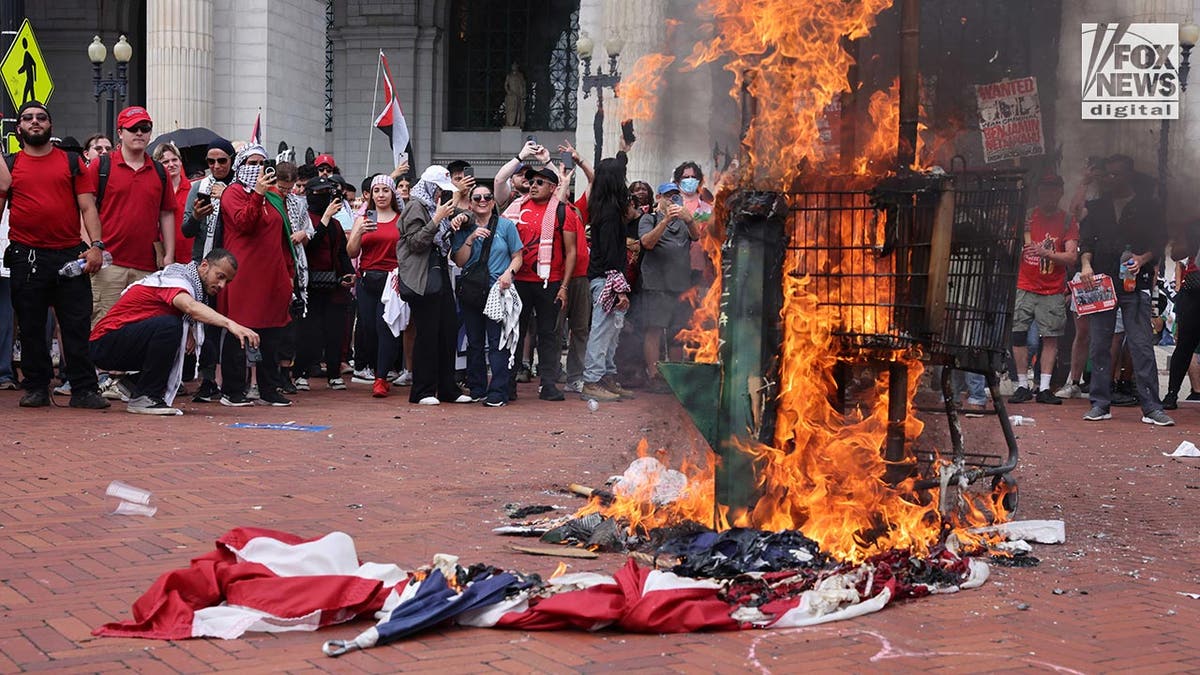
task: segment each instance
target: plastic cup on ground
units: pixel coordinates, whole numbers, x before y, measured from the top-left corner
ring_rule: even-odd
[[[150,506],[123,501],[121,501],[112,513],[115,515],[137,515],[151,517],[155,515],[157,507]]]
[[[106,491],[106,495],[137,504],[144,505],[148,505],[152,494],[150,491],[135,487],[118,480],[113,480],[109,485]]]

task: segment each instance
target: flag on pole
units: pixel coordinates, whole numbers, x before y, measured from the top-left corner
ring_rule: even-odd
[[[249,139],[250,144],[264,145],[261,126],[261,112],[256,116],[256,120]]]
[[[385,104],[383,109],[374,122],[374,126],[378,128],[388,136],[391,145],[393,158],[393,166],[399,166],[405,154],[409,152],[410,137],[409,130],[394,88],[393,80],[384,53],[380,49],[379,56],[382,66],[382,72],[384,80],[384,90]]]

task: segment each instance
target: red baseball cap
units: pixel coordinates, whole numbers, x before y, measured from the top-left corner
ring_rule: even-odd
[[[321,154],[316,157],[313,164],[315,168],[322,165],[327,165],[331,167],[335,167],[337,166],[332,155],[328,154]]]
[[[126,129],[143,121],[153,124],[152,120],[146,109],[140,106],[130,106],[121,111],[117,120],[117,126],[121,129]]]

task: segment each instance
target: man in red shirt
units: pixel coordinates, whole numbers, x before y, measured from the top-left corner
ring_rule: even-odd
[[[123,110],[117,118],[119,145],[103,159],[91,162],[88,172],[99,196],[99,216],[105,230],[107,249],[113,256],[113,264],[97,273],[92,288],[93,301],[92,320],[93,327],[117,300],[128,285],[143,278],[156,270],[155,242],[162,240],[163,260],[175,260],[175,210],[177,206],[174,194],[160,175],[161,165],[157,165],[145,151],[153,129],[152,121],[146,110],[138,105]],[[102,168],[108,169],[107,179],[101,178]],[[102,179],[104,183],[102,194],[100,188]]]
[[[1039,403],[1058,405],[1063,401],[1050,390],[1050,379],[1055,363],[1059,336],[1063,335],[1067,318],[1065,291],[1067,267],[1075,264],[1078,256],[1079,227],[1077,222],[1058,205],[1063,195],[1063,179],[1056,175],[1047,175],[1038,183],[1037,204],[1028,217],[1026,231],[1026,242],[1018,275],[1013,327],[1014,334],[1013,355],[1018,371],[1018,387],[1009,399],[1009,403],[1024,403],[1034,399]],[[1037,322],[1042,348],[1039,360],[1041,374],[1035,397],[1025,369],[1028,359],[1026,340],[1031,323]]]
[[[138,371],[139,375],[132,391],[127,409],[131,414],[178,415],[183,411],[171,407],[182,373],[183,361],[186,353],[195,351],[204,335],[197,322],[224,328],[240,345],[257,346],[260,340],[257,334],[208,307],[203,300],[205,295],[217,296],[236,275],[237,261],[227,250],[217,248],[210,251],[200,263],[174,264],[131,285],[91,332],[90,355],[99,367],[116,371]]]
[[[54,307],[61,330],[67,377],[71,385],[71,407],[98,409],[110,407],[107,401],[98,394],[96,373],[88,355],[87,340],[92,303],[90,275],[101,268],[104,245],[94,199],[95,186],[80,157],[51,145],[52,125],[49,109],[37,101],[28,101],[19,110],[17,132],[24,149],[12,157],[11,193],[7,194],[9,205],[10,244],[4,254],[11,273],[11,298],[20,331],[25,394],[19,402],[21,407],[42,407],[50,405],[48,388],[53,367],[45,334],[49,308]],[[60,276],[60,268],[79,259],[84,260],[83,275]],[[0,171],[0,189],[9,184],[8,167]],[[90,246],[80,239],[81,216]]]
[[[530,312],[536,312],[538,372],[541,383],[538,397],[544,400],[561,401],[566,397],[556,386],[560,365],[560,336],[557,326],[558,313],[567,306],[567,284],[563,283],[567,271],[575,269],[577,234],[582,228],[577,214],[554,196],[559,180],[557,173],[549,168],[531,169],[524,174],[529,182],[529,196],[521,203],[517,221],[517,229],[523,244],[523,266],[514,276],[514,283],[523,304],[521,324],[526,324]]]
[[[261,335],[261,360],[255,362],[261,402],[275,406],[289,406],[292,402],[277,391],[284,384],[279,365],[279,351],[285,328],[290,321],[289,308],[293,293],[294,260],[289,246],[291,233],[280,211],[267,202],[265,195],[276,183],[275,173],[262,173],[267,151],[259,145],[247,145],[235,158],[233,166],[235,181],[223,192],[221,212],[225,248],[239,260],[251,261],[241,275],[243,280],[219,297],[218,310],[239,323],[251,327]],[[226,331],[221,356],[222,388],[222,406],[246,406],[254,404],[245,396],[247,358],[239,341]]]

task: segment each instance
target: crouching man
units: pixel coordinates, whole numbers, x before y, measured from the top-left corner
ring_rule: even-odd
[[[204,294],[215,296],[233,280],[237,270],[237,261],[229,251],[220,248],[211,250],[201,261],[188,264],[173,264],[129,286],[116,303],[93,329],[90,338],[90,356],[100,369],[119,371],[139,371],[127,408],[130,413],[160,415],[180,415],[182,411],[171,406],[181,380],[182,366],[185,354],[198,351],[204,336],[200,323],[223,328],[244,346],[258,347],[259,335],[210,308],[204,301]]]

